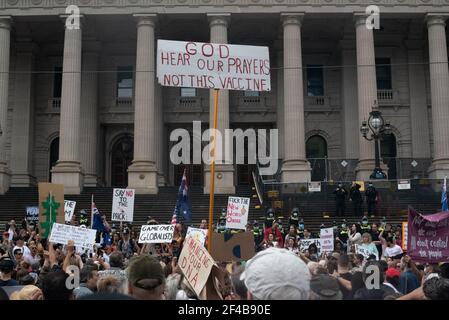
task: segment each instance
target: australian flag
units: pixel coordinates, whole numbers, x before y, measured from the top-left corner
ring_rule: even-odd
[[[448,211],[448,207],[447,192],[446,181],[446,177],[444,178],[444,182],[443,184],[441,197],[442,211]]]
[[[178,192],[178,196],[176,204],[173,215],[177,217],[178,219],[182,217],[184,221],[190,223],[192,219],[192,213],[191,204],[190,200],[188,196],[188,190],[186,173],[186,169],[184,169],[183,175],[180,186]]]

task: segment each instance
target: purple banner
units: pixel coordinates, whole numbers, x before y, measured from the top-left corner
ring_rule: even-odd
[[[409,206],[408,219],[408,254],[412,259],[416,261],[433,263],[440,262],[445,262],[449,261],[449,250],[448,246],[449,232],[449,212],[442,212],[424,216]]]

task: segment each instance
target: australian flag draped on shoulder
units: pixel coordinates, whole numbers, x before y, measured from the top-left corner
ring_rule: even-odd
[[[441,197],[442,211],[448,211],[448,207],[447,192],[446,181],[446,177],[444,178],[444,182],[443,184]]]
[[[98,230],[97,231],[97,235],[96,242],[101,244],[102,246],[106,245],[110,245],[112,241],[109,233],[110,229],[109,225],[105,219],[104,221],[97,207],[96,206],[95,202],[92,201],[91,205],[92,221],[92,229]]]
[[[180,218],[182,218],[182,221],[190,223],[192,219],[192,213],[191,204],[190,200],[188,196],[188,189],[186,173],[186,168],[184,170],[180,186],[178,191],[178,195],[176,204],[174,209],[173,218],[177,217],[176,218],[177,222],[180,222]]]

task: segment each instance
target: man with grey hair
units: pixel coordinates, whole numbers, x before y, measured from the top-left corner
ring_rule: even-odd
[[[240,279],[243,280],[248,291],[247,296],[248,300],[308,300],[310,293],[310,273],[305,263],[296,255],[284,249],[274,248],[272,247],[260,252],[247,263]]]

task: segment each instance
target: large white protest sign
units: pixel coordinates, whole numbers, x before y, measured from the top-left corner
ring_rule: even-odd
[[[139,243],[171,243],[173,239],[173,232],[174,234],[175,225],[168,224],[170,225],[142,225],[139,237]]]
[[[191,237],[187,237],[184,242],[184,245],[178,260],[178,264],[186,279],[198,296],[199,296],[207,281],[212,268],[215,264],[214,260],[203,245]]]
[[[118,189],[114,188],[113,193],[113,197],[112,216],[111,221],[123,221],[132,222],[133,220],[134,203],[135,193],[135,189]]]
[[[206,229],[196,228],[192,227],[188,227],[186,235],[186,237],[191,237],[198,241],[203,245],[205,244],[206,236],[207,238],[208,230]]]
[[[334,248],[334,232],[333,228],[324,228],[320,230],[321,250],[323,252],[333,252]]]
[[[309,249],[309,247],[311,244],[315,244],[317,247],[317,253],[320,254],[321,252],[321,240],[318,238],[314,238],[310,239],[301,239],[299,243],[299,247],[300,251],[305,251]]]
[[[269,51],[268,47],[240,45],[218,44],[162,40],[158,40],[157,47],[157,74],[158,82],[163,86],[186,87],[254,91],[271,91]]]
[[[64,200],[64,208],[65,218],[65,222],[70,222],[72,219],[73,215],[75,211],[76,203],[75,201]]]
[[[32,222],[39,221],[39,207],[37,206],[32,206],[30,207],[26,207],[26,219],[28,222]]]
[[[226,228],[231,229],[241,229],[246,230],[246,228],[248,217],[250,198],[238,197],[229,197],[228,202],[226,220]]]
[[[54,223],[50,234],[49,241],[53,243],[57,243],[67,245],[69,240],[73,240],[76,247],[87,248],[91,248],[95,244],[96,230],[56,223]]]
[[[379,260],[379,257],[377,252],[373,250],[369,249],[371,248],[366,245],[362,244],[358,245],[355,245],[355,252],[364,256],[365,259],[367,259],[372,255],[376,256],[376,260]],[[374,246],[373,248],[375,248]]]

